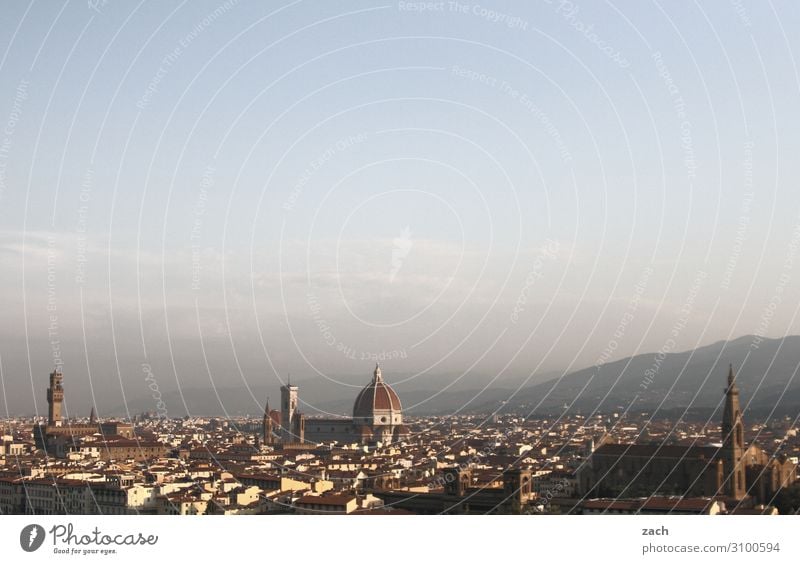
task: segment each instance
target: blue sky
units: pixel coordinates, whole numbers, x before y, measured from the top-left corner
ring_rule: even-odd
[[[6,369],[25,376],[42,374],[55,360],[47,297],[56,301],[58,336],[74,372],[111,371],[123,388],[143,361],[161,367],[167,387],[220,374],[236,385],[262,365],[273,379],[290,370],[310,377],[369,373],[368,359],[395,352],[390,371],[417,377],[468,371],[524,376],[593,364],[613,340],[616,357],[662,349],[672,338],[677,350],[758,331],[773,336],[799,332],[795,231],[800,221],[798,174],[798,9],[791,3],[551,2],[428,3],[335,2],[11,3],[0,24],[0,117],[5,128],[0,164],[0,240]]]

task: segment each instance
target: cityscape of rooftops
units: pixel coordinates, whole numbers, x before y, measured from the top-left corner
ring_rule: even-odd
[[[78,3],[6,2],[0,32],[0,516],[31,516],[19,536],[24,552],[36,551],[45,532],[59,555],[61,516],[239,515],[305,516],[316,515],[720,516],[800,515],[800,190],[800,135],[799,8],[791,3],[491,2],[244,2],[239,0],[133,3],[92,0]]]

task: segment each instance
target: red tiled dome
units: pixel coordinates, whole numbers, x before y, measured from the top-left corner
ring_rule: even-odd
[[[380,369],[376,364],[374,375],[372,380],[358,395],[355,401],[353,413],[354,418],[367,417],[372,417],[375,411],[382,410],[388,410],[394,412],[400,412],[402,409],[400,401],[397,395],[391,387],[383,381]]]
[[[269,416],[272,420],[272,424],[276,427],[280,427],[281,423],[281,412],[278,410],[270,410],[269,412]]]

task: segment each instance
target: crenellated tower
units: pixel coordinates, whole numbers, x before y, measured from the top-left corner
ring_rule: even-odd
[[[47,390],[48,412],[48,425],[59,427],[62,425],[62,403],[64,398],[63,377],[60,366],[56,366],[50,375],[49,382],[49,386]]]

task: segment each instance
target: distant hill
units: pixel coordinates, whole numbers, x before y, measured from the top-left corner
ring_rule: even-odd
[[[533,384],[517,389],[523,380],[522,376],[505,376],[483,390],[492,376],[471,373],[463,377],[446,374],[413,379],[401,374],[389,374],[388,381],[396,389],[407,412],[413,414],[485,413],[495,411],[539,415],[560,414],[568,405],[571,412],[589,413],[596,409],[601,412],[625,410],[633,401],[633,409],[651,411],[657,408],[667,417],[681,416],[687,408],[690,413],[709,413],[720,407],[729,364],[734,365],[743,403],[751,413],[795,416],[800,410],[800,336],[759,340],[751,335],[729,341],[722,341],[692,350],[662,355],[647,353],[561,375],[556,373],[538,375]],[[279,386],[259,384],[248,391],[245,387],[211,388],[185,388],[182,395],[177,392],[164,392],[163,399],[171,416],[196,415],[258,415],[268,394],[274,407],[278,408]],[[370,376],[350,376],[337,377],[338,382],[322,378],[299,380],[301,409],[305,413],[350,416],[356,395]],[[153,401],[148,395],[131,400],[128,405],[131,414],[154,409]],[[116,406],[112,413],[125,414],[124,406]]]
[[[588,412],[596,409],[602,412],[624,409],[633,402],[636,410],[674,410],[678,408],[713,410],[720,406],[729,364],[734,365],[743,405],[749,404],[748,410],[766,413],[776,407],[776,414],[800,414],[800,336],[790,336],[779,339],[758,339],[750,335],[730,341],[722,341],[693,350],[661,355],[649,352],[599,366],[584,369],[521,390],[505,404],[504,411],[554,413],[569,405],[572,411]],[[492,408],[490,402],[480,406],[485,410]]]

